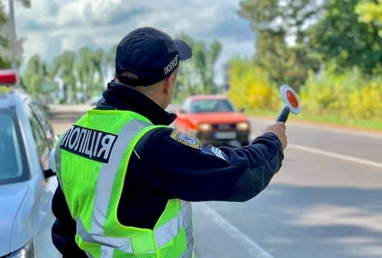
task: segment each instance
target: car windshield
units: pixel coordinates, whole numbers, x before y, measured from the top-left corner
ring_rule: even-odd
[[[191,109],[191,113],[197,113],[216,112],[234,112],[234,108],[232,104],[226,99],[206,99],[204,100],[195,100],[192,102]]]
[[[22,145],[20,142],[20,134],[13,118],[12,114],[8,113],[0,113],[0,174],[0,184],[3,184],[20,181],[24,177],[26,168],[24,166],[24,152],[21,147]]]

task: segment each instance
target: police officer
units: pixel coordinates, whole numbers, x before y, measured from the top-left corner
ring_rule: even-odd
[[[269,126],[263,135],[253,140],[250,145],[239,148],[205,146],[198,140],[185,135],[169,126],[176,116],[165,111],[173,96],[179,62],[191,58],[191,49],[184,41],[171,39],[167,34],[153,28],[139,28],[128,34],[118,45],[115,63],[116,75],[103,94],[103,99],[95,109],[90,110],[59,138],[55,151],[55,167],[59,181],[52,206],[56,219],[52,229],[52,240],[64,257],[101,257],[188,258],[193,256],[194,244],[190,201],[219,201],[244,202],[254,197],[266,187],[275,173],[280,169],[283,158],[283,151],[286,146],[285,123],[279,123]]]

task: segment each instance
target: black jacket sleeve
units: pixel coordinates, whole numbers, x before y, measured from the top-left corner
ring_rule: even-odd
[[[281,143],[274,134],[268,133],[257,138],[248,146],[237,148],[207,146],[201,145],[199,141],[180,133],[175,129],[162,129],[151,136],[146,142],[140,158],[145,167],[139,173],[145,173],[144,179],[148,185],[167,198],[178,198],[189,201],[245,201],[251,199],[263,190],[269,183],[273,176],[280,168],[284,157]]]
[[[68,208],[68,206],[61,188],[59,184],[52,200],[52,211],[56,218],[56,220],[52,228],[52,239],[53,243],[57,249],[63,256],[65,258],[74,258],[72,257],[81,258],[87,258],[87,255],[77,245],[75,241],[76,229],[76,222],[72,218]]]

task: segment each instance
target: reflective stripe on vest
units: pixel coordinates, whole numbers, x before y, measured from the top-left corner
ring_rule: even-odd
[[[139,249],[145,253],[154,255],[153,257],[165,257],[163,256],[155,256],[156,251],[168,243],[184,229],[186,234],[186,240],[187,246],[183,254],[178,257],[185,258],[192,257],[194,244],[193,240],[192,223],[192,213],[190,203],[180,200],[172,200],[179,202],[180,208],[177,215],[162,225],[146,232],[140,232],[138,237],[113,237],[105,236],[104,232],[104,228],[109,206],[114,181],[116,180],[117,171],[128,145],[137,134],[145,127],[153,125],[140,120],[133,119],[124,126],[120,132],[111,152],[109,162],[103,164],[99,175],[95,197],[91,223],[90,232],[86,230],[83,223],[80,218],[76,218],[77,226],[77,235],[84,241],[101,245],[101,257],[111,257],[115,249],[130,254],[135,254],[134,246],[139,245],[143,235],[149,235],[147,239],[152,240],[153,243],[146,247]],[[60,160],[61,150],[55,152],[57,173],[62,185],[61,176],[61,167]],[[62,140],[60,139],[58,146]]]
[[[88,233],[84,227],[82,222],[79,218],[77,221],[77,232],[81,237],[83,241],[104,244],[101,248],[103,254],[109,253],[108,254],[112,253],[115,248],[126,253],[133,254],[132,241],[139,241],[139,239],[135,240],[134,238],[124,237],[126,238],[106,237],[103,233],[99,234],[94,234],[94,229],[92,226],[92,232]],[[159,248],[163,246],[168,242],[175,236],[179,234],[181,228],[192,228],[191,221],[193,220],[185,220],[182,218],[187,217],[192,213],[191,209],[191,205],[187,202],[180,200],[182,207],[180,212],[177,217],[175,217],[154,231],[157,247]],[[187,242],[189,246],[188,247],[185,252],[180,258],[186,258],[191,257],[193,246],[193,240],[192,231],[187,231],[187,239],[192,240]],[[154,249],[150,250],[147,250],[147,253],[155,253]]]

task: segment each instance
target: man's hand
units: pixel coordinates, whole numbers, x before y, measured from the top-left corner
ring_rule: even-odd
[[[282,145],[283,150],[285,149],[287,145],[286,126],[284,122],[279,122],[275,124],[267,127],[264,133],[272,133],[276,135],[279,139]]]

